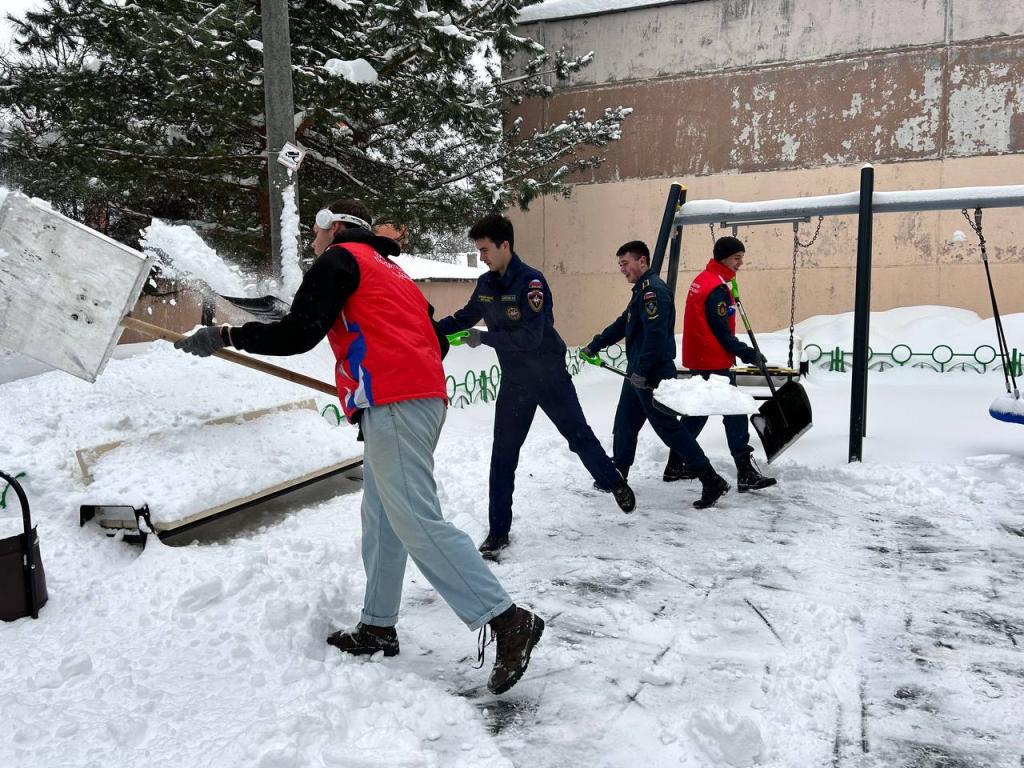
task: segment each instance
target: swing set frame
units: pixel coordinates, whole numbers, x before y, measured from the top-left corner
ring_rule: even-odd
[[[668,251],[667,283],[674,297],[679,271],[683,226],[719,223],[721,227],[793,223],[795,228],[814,217],[858,215],[853,352],[848,462],[862,461],[863,455],[863,439],[866,435],[867,386],[873,219],[875,214],[949,210],[1024,207],[1024,185],[984,186],[890,192],[874,192],[874,166],[867,164],[860,169],[859,191],[815,197],[793,198],[744,203],[716,200],[686,201],[686,187],[680,184],[671,184],[652,261],[652,269],[659,275]]]

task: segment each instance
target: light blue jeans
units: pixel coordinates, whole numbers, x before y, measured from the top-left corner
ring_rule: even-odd
[[[367,581],[361,622],[377,626],[394,626],[397,622],[407,558],[411,556],[418,568],[463,622],[473,631],[512,606],[512,601],[483,560],[469,536],[443,518],[435,484],[433,455],[445,417],[445,403],[439,398],[403,401],[365,409],[360,419],[364,438],[364,492],[362,506],[362,555]]]

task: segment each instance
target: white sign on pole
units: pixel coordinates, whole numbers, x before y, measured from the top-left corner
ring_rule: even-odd
[[[277,161],[293,172],[298,169],[302,162],[306,153],[306,150],[289,142],[286,142],[279,153]]]

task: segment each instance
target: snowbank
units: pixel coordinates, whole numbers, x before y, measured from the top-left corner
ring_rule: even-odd
[[[953,307],[921,305],[871,313],[869,322],[870,346],[874,352],[889,352],[898,344],[908,344],[914,352],[928,353],[939,344],[949,345],[955,352],[971,353],[979,346],[986,344],[998,349],[994,321],[990,318],[984,319],[972,311]],[[854,314],[849,312],[843,314],[814,316],[798,323],[795,328],[796,332],[804,341],[804,345],[817,344],[826,354],[837,346],[848,352],[852,349]],[[1003,326],[1011,347],[1024,348],[1024,313],[1002,315]]]

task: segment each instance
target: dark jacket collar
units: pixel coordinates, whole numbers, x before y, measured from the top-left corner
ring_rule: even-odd
[[[509,287],[516,276],[525,266],[522,261],[514,251],[504,274],[500,275],[496,272],[490,272],[489,274],[491,281],[501,288],[505,288]]]
[[[650,279],[657,276],[652,267],[642,274],[638,280],[633,284],[632,288],[633,294],[640,290],[648,287]]]
[[[343,229],[336,235],[331,245],[342,245],[353,242],[366,244],[373,248],[376,252],[386,257],[396,256],[401,252],[398,245],[393,239],[377,235],[365,228],[356,227]]]

